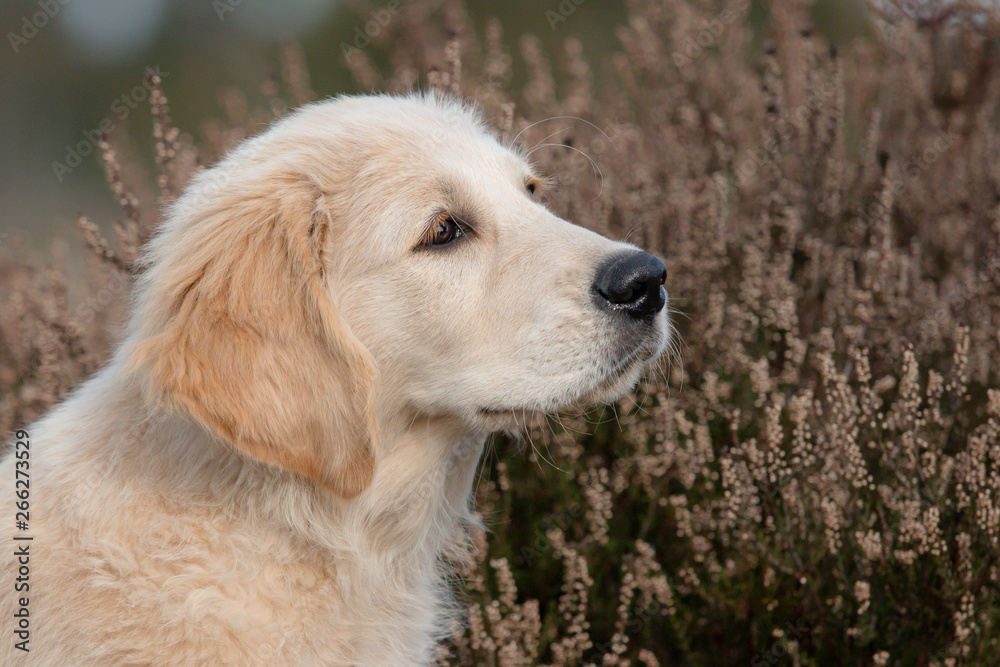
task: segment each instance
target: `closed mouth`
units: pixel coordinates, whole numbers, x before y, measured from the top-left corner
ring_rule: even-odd
[[[616,361],[612,368],[608,369],[594,387],[579,398],[564,407],[582,406],[593,402],[593,398],[601,395],[609,390],[635,369],[636,365],[643,365],[652,357],[646,358],[644,347],[640,346],[632,349],[626,356]],[[506,416],[544,411],[540,406],[532,407],[522,406],[518,407],[478,407],[476,412],[483,416]]]
[[[484,415],[499,415],[508,414],[519,411],[523,409],[507,408],[478,408],[476,411]]]

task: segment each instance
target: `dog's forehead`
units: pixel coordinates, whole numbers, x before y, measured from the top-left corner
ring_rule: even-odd
[[[366,256],[374,263],[389,261],[397,255],[400,247],[410,245],[443,210],[468,217],[477,212],[499,210],[535,173],[522,153],[504,144],[490,129],[477,112],[458,102],[433,96],[419,96],[408,98],[350,98],[323,103],[304,119],[324,139],[310,143],[300,142],[310,157],[310,175],[327,195],[326,205],[339,212],[341,219],[355,221],[342,227],[343,240],[376,249]],[[489,215],[478,221],[481,226],[489,224]]]
[[[355,186],[389,189],[401,193],[421,191],[433,196],[457,192],[469,193],[486,189],[496,190],[500,186],[517,184],[534,174],[531,166],[520,153],[503,144],[483,124],[472,122],[462,113],[431,109],[418,118],[386,118],[368,127],[362,136],[357,137],[361,144],[356,152]]]
[[[479,164],[487,167],[523,170],[527,164],[519,155],[500,142],[478,112],[461,102],[432,95],[397,99],[377,98],[357,101],[348,111],[355,129],[355,137],[365,145],[361,149],[369,159],[395,161],[400,159],[409,160],[411,169],[404,169],[412,176],[415,167],[432,168],[438,163],[461,160],[466,164]]]
[[[478,167],[505,170],[523,168],[523,159],[500,142],[490,130],[476,118],[470,118],[465,110],[447,109],[430,109],[419,122],[414,123],[412,118],[401,123],[400,145],[396,146],[391,143],[383,147],[388,155],[400,149],[426,168],[433,168],[439,164],[463,165],[466,169]]]
[[[354,187],[373,176],[382,187],[407,187],[450,179],[474,181],[493,178],[514,182],[530,177],[532,170],[523,154],[500,141],[477,110],[460,101],[433,94],[415,94],[404,98],[384,96],[350,97],[318,103],[301,111],[291,122],[290,139],[297,148],[303,148],[320,168],[318,173],[332,175],[321,185],[332,185],[338,174]]]

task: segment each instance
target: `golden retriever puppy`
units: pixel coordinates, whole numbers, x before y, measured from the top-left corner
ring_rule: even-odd
[[[448,593],[446,557],[475,517],[469,505],[473,478],[488,432],[517,428],[527,414],[613,400],[635,384],[643,367],[663,351],[671,334],[661,260],[560,219],[535,200],[545,184],[520,151],[498,142],[475,111],[452,99],[418,95],[341,98],[304,107],[193,179],[145,250],[124,341],[106,367],[22,435],[29,441],[0,462],[3,520],[8,555],[1,559],[3,637],[0,662],[10,664],[23,653],[9,627],[28,633],[32,665],[407,665],[428,663],[455,610]],[[26,531],[16,528],[14,480],[22,466],[30,475],[30,517]],[[17,547],[29,552],[24,592],[10,590],[23,567],[10,552]]]

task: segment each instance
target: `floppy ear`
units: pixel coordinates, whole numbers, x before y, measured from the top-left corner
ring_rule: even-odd
[[[374,361],[340,318],[323,284],[324,273],[323,252],[330,221],[309,185],[272,183],[272,190],[253,199],[214,197],[209,211],[198,211],[182,198],[152,245],[140,286],[127,367],[142,376],[147,397],[183,409],[201,424],[249,457],[290,470],[314,481],[343,498],[355,497],[372,481],[375,463],[375,424],[372,394],[375,380]]]

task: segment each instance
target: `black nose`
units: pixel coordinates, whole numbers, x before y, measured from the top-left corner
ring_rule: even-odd
[[[594,284],[594,289],[602,306],[615,311],[622,311],[635,319],[639,319],[651,323],[654,317],[665,305],[665,292],[662,287],[666,278],[666,268],[662,261],[650,254],[638,251],[614,256],[598,268]]]

